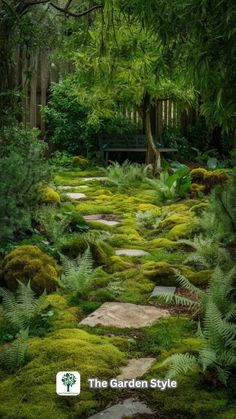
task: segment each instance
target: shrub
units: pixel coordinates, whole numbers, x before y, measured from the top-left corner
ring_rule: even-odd
[[[74,157],[73,158],[72,163],[74,167],[78,167],[82,170],[85,170],[89,165],[89,160],[87,159],[83,156],[76,156]]]
[[[1,268],[1,284],[14,291],[17,287],[19,281],[26,284],[30,281],[32,289],[35,293],[40,294],[45,290],[48,292],[54,292],[58,283],[57,280],[59,272],[59,268],[54,259],[41,251],[37,246],[26,245],[18,247],[9,253],[3,260]]]
[[[60,199],[60,195],[52,188],[47,185],[40,185],[39,190],[40,194],[39,201],[44,204],[59,205],[61,201]]]
[[[38,140],[38,131],[26,129],[19,126],[18,127],[5,129],[0,130],[0,175],[1,179],[0,186],[0,242],[4,243],[13,238],[20,230],[27,229],[31,226],[31,218],[32,212],[36,205],[38,198],[38,183],[49,178],[48,166],[44,159],[45,145]]]

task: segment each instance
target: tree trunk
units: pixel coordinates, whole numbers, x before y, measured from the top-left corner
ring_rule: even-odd
[[[10,18],[8,22],[3,20],[0,23],[0,110],[2,123],[8,117],[11,109],[13,105],[15,97],[13,89],[14,89],[14,67],[12,57],[12,34],[14,30],[14,22],[12,25]]]
[[[147,142],[146,163],[147,164],[151,164],[153,168],[153,173],[154,175],[158,173],[161,169],[161,163],[160,152],[157,148],[154,141],[152,133],[151,123],[150,104],[150,94],[146,93],[144,98],[143,115],[145,131],[146,138]]]

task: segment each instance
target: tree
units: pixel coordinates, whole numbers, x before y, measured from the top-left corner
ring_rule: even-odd
[[[201,113],[205,116],[209,126],[213,127],[219,126],[225,132],[233,132],[236,140],[236,92],[236,32],[235,27],[236,5],[235,0],[203,0],[199,3],[194,0],[176,0],[169,2],[165,0],[150,0],[147,4],[140,0],[133,0],[128,3],[123,0],[119,0],[122,8],[134,19],[139,19],[144,25],[158,33],[165,45],[172,45],[185,64],[188,70],[186,75],[193,79],[195,88],[199,92],[201,100]]]
[[[65,54],[72,60],[75,66],[75,72],[71,79],[74,84],[74,89],[90,110],[90,120],[95,124],[99,124],[99,120],[105,116],[111,117],[122,111],[122,106],[133,110],[135,106],[139,111],[144,123],[147,142],[146,162],[152,164],[155,174],[160,168],[160,153],[156,146],[152,135],[150,113],[151,107],[158,99],[167,98],[178,100],[185,104],[190,103],[193,98],[193,92],[191,88],[186,86],[182,70],[172,65],[171,51],[165,50],[159,37],[150,30],[143,28],[141,24],[130,20],[127,15],[121,14],[119,9],[109,3],[89,27],[86,39],[74,28],[74,33],[69,40],[64,40],[64,48],[61,53],[65,60]]]
[[[17,83],[15,79],[15,59],[14,54],[16,45],[27,42],[24,37],[26,28],[30,26],[30,19],[38,15],[38,24],[41,24],[45,17],[49,15],[49,8],[53,9],[62,16],[75,18],[79,19],[97,9],[102,7],[102,4],[94,4],[90,7],[83,1],[78,5],[72,5],[72,1],[68,0],[64,6],[53,2],[49,0],[0,0],[0,105],[1,113],[5,115],[16,106],[19,95]],[[34,37],[33,30],[27,38]],[[37,30],[34,21],[34,30]],[[81,6],[86,9],[81,10]]]
[[[70,390],[70,386],[71,387],[76,383],[76,379],[74,374],[70,373],[65,373],[62,378],[63,385],[64,384],[67,388],[67,392],[71,391]]]

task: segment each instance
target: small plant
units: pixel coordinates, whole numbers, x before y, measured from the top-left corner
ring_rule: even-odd
[[[84,296],[90,290],[93,277],[93,261],[91,253],[89,248],[83,253],[82,257],[80,254],[74,261],[61,254],[61,259],[63,266],[64,271],[62,275],[60,280],[62,287],[63,287],[74,294]]]
[[[113,163],[104,170],[105,174],[107,178],[108,182],[117,187],[118,190],[122,191],[126,191],[134,188],[138,186],[148,178],[151,174],[151,167],[142,165],[135,163],[131,163],[127,160],[121,165],[116,162]]]
[[[184,263],[194,264],[201,267],[210,268],[215,266],[219,263],[221,266],[229,261],[229,257],[226,250],[221,247],[218,242],[216,242],[214,238],[205,237],[205,238],[201,235],[195,236],[193,240],[181,240],[180,243],[186,244],[192,247],[196,251],[189,256],[188,256]]]
[[[150,210],[146,211],[138,211],[136,214],[136,220],[138,224],[145,228],[149,229],[153,229],[158,228],[158,227],[160,223],[163,219],[164,218],[164,214],[162,213],[159,217],[154,211]]]
[[[0,297],[2,297],[3,314],[5,319],[10,325],[13,330],[18,331],[28,328],[31,324],[37,315],[41,312],[44,305],[45,297],[45,293],[38,298],[35,297],[35,293],[31,290],[30,283],[29,281],[27,285],[19,282],[19,285],[17,289],[16,294],[4,288],[0,288]]]
[[[26,355],[28,347],[28,335],[29,331],[28,328],[21,331],[20,332],[17,338],[4,350],[0,352],[0,363],[1,367],[7,370],[12,373],[20,367],[25,363]]]
[[[158,202],[168,202],[175,201],[183,197],[187,194],[190,189],[191,185],[191,178],[189,175],[189,169],[185,166],[176,170],[174,173],[170,174],[168,170],[166,170],[160,173],[160,177],[158,180],[154,180],[150,179],[148,182],[155,192]]]

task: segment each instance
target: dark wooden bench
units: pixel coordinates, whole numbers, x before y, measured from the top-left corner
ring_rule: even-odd
[[[124,152],[128,153],[131,152],[135,152],[139,153],[141,152],[145,153],[147,149],[146,144],[146,139],[145,135],[136,135],[134,136],[122,137],[110,140],[105,142],[105,141],[100,142],[100,148],[102,152],[104,161],[108,164],[109,160],[109,153],[115,152],[120,153]],[[166,148],[162,145],[157,142],[157,139],[154,140],[161,154],[164,153],[174,153],[179,150],[172,148]]]

